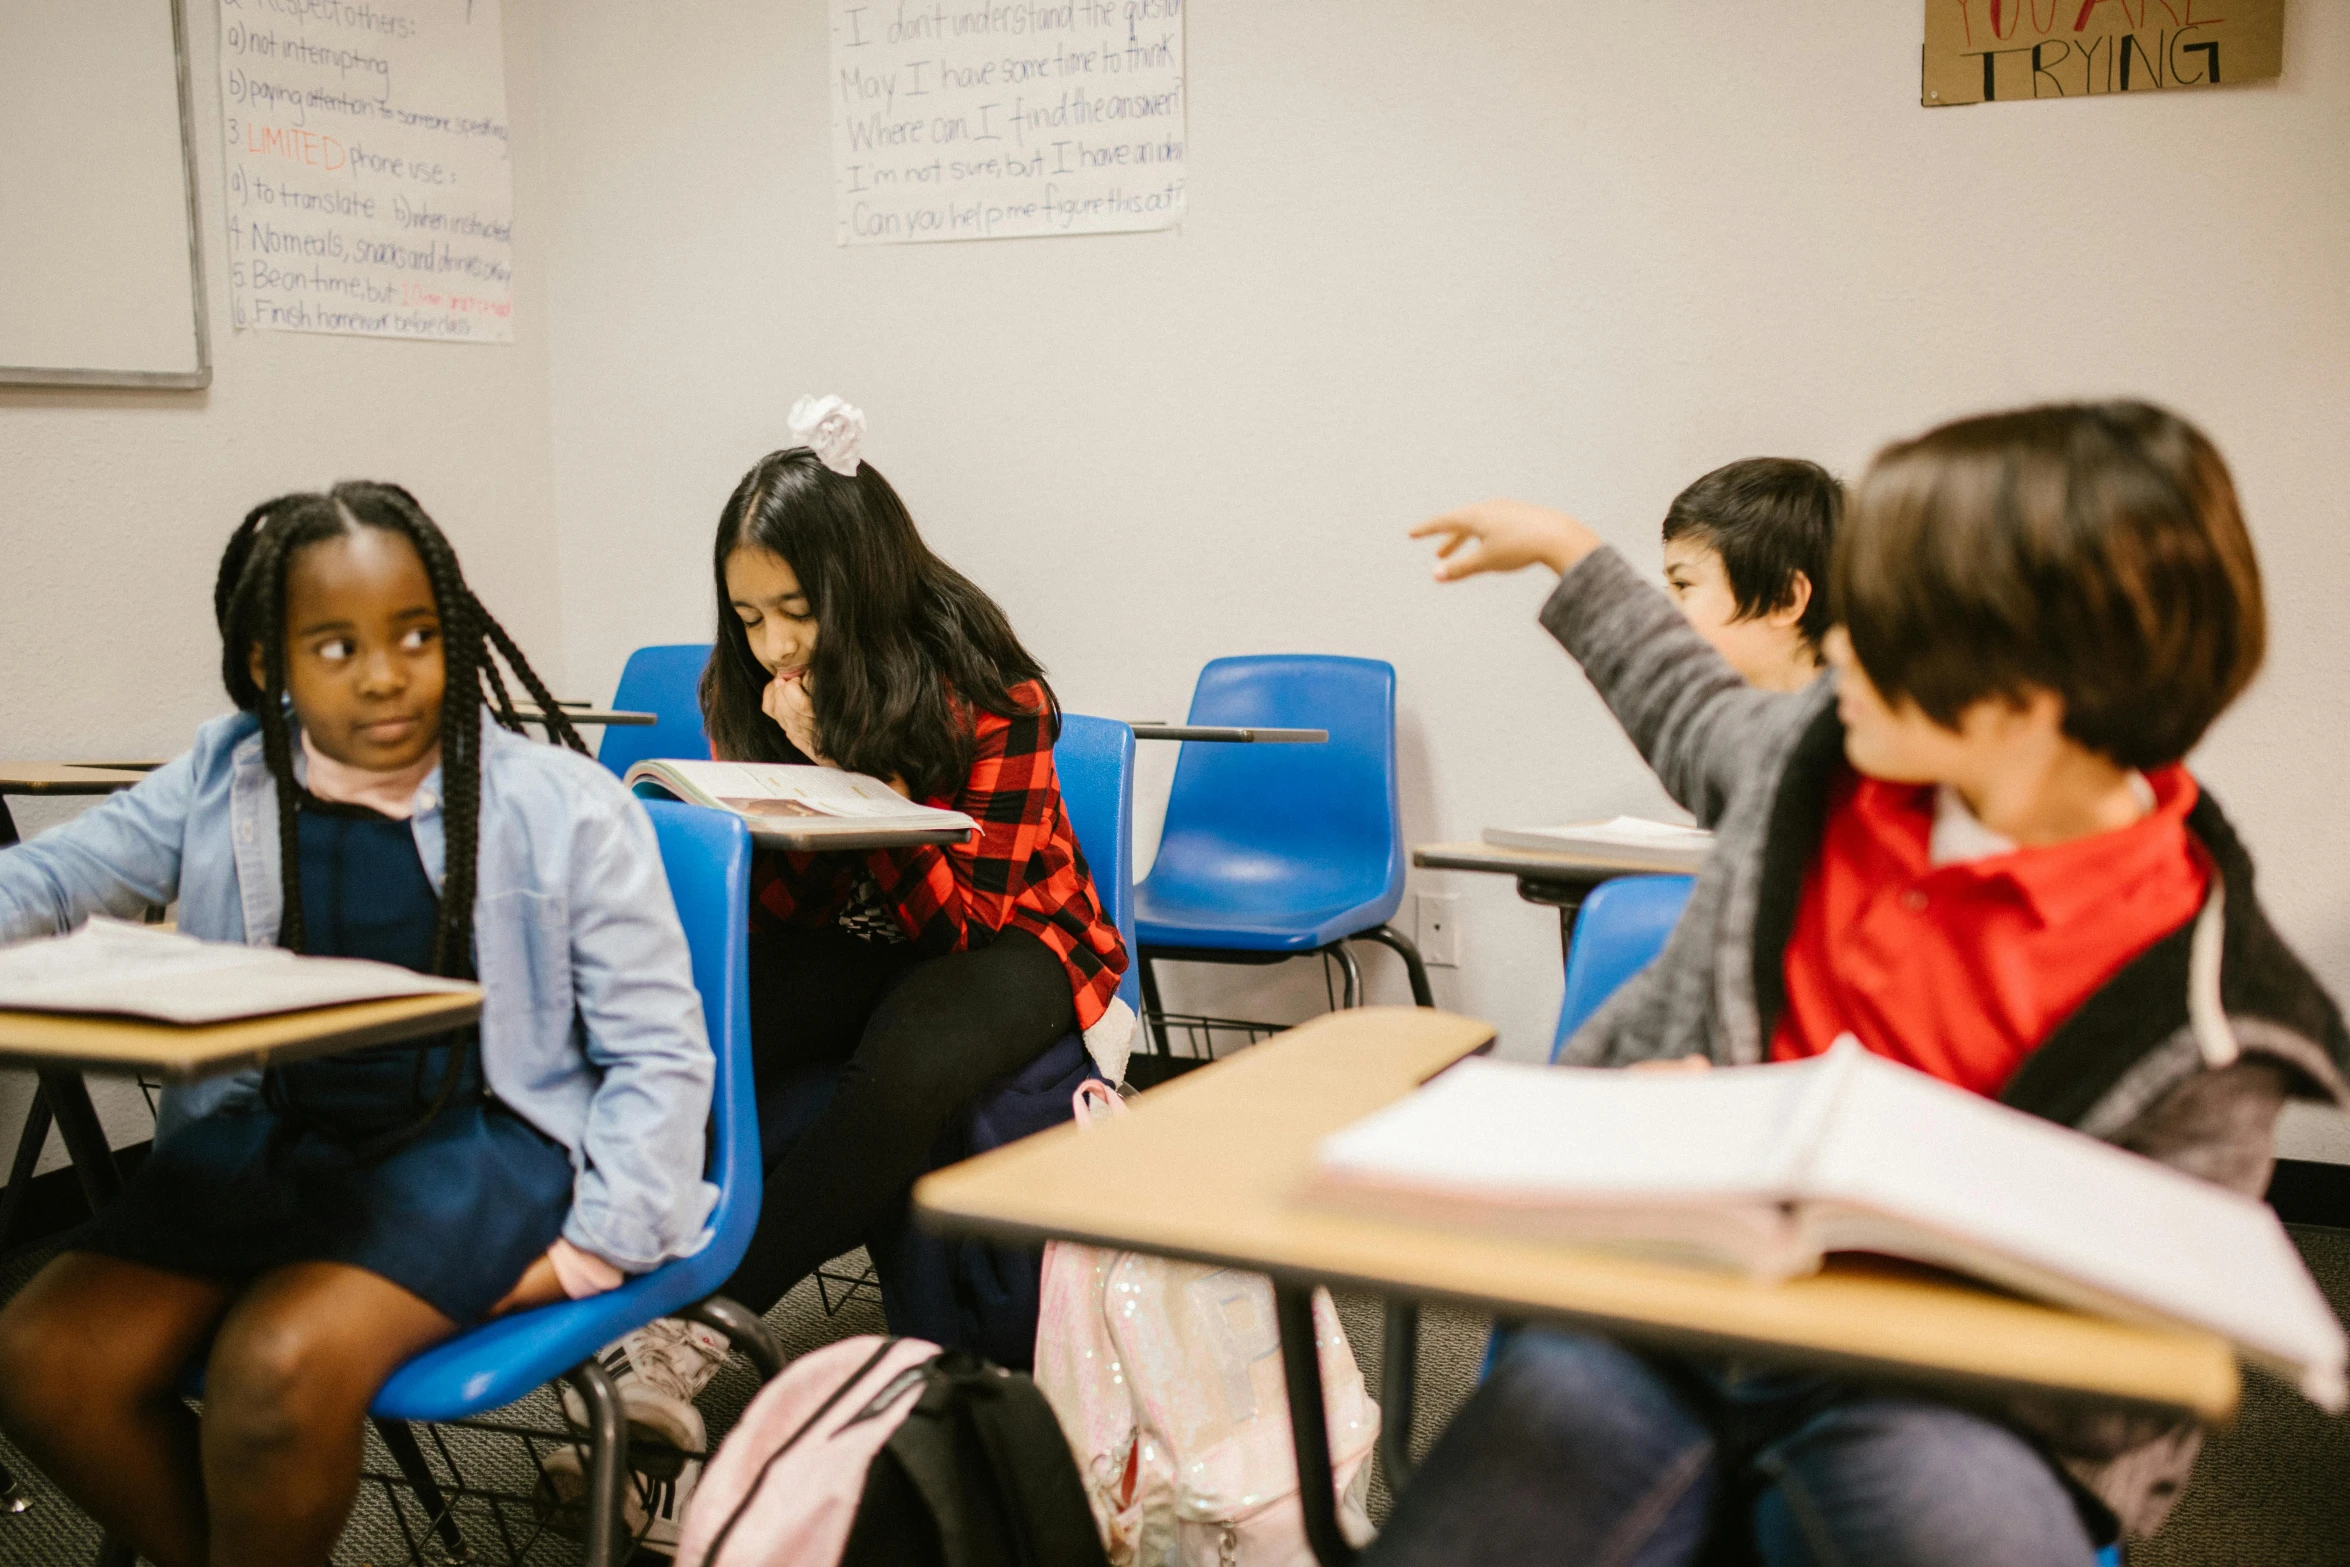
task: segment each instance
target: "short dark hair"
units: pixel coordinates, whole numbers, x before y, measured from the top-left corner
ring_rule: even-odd
[[[2251,681],[2265,656],[2265,612],[2260,571],[2227,467],[2213,444],[2190,423],[2149,403],[2120,401],[2039,407],[1961,420],[1885,449],[1861,482],[1832,567],[1834,605],[1861,665],[1888,701],[1908,700],[1946,727],[1976,701],[2046,688],[2062,699],[2066,734],[2123,765],[2146,768],[2178,761]]]
[[[791,565],[820,629],[810,672],[809,692],[827,752],[844,767],[886,778],[899,773],[920,797],[958,790],[974,764],[976,744],[971,709],[1007,718],[1046,718],[1048,738],[1059,734],[1060,710],[1039,663],[1020,642],[1003,612],[986,593],[927,548],[899,494],[869,462],[852,477],[833,472],[804,445],[769,453],[746,473],[723,509],[712,549],[718,638],[699,690],[714,756],[728,760],[805,762],[760,704],[769,675],[753,655],[743,623],[731,607],[726,577],[727,560],[740,548],[766,549]],[[1033,710],[1012,696],[1011,688],[1033,680],[1043,688],[1043,703]]]
[[[1796,572],[1805,574],[1811,594],[1797,629],[1815,653],[1832,622],[1825,582],[1844,498],[1841,483],[1819,464],[1798,459],[1751,458],[1720,466],[1689,485],[1673,500],[1662,525],[1665,543],[1687,537],[1715,551],[1722,558],[1740,618],[1754,618],[1781,608],[1792,600]]]

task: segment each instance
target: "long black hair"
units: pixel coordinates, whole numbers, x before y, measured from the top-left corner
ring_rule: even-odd
[[[304,951],[305,931],[300,891],[297,789],[292,766],[292,730],[286,715],[286,582],[291,558],[300,548],[368,527],[404,536],[416,550],[430,581],[440,619],[445,675],[441,730],[446,867],[433,948],[433,973],[471,979],[480,797],[480,715],[485,706],[502,726],[519,733],[522,723],[492,655],[493,650],[527,689],[552,737],[584,754],[587,749],[510,636],[475,598],[444,535],[408,491],[396,485],[352,480],[325,492],[292,493],[266,502],[249,512],[226,546],[213,597],[222,641],[222,678],[233,703],[260,718],[265,757],[276,787],[283,908],[278,945]],[[252,679],[251,650],[263,650],[264,683]]]
[[[846,768],[883,777],[899,774],[918,797],[951,794],[969,773],[976,745],[972,725],[958,707],[1010,718],[1035,717],[1039,710],[1017,702],[1011,688],[1032,679],[1042,686],[1052,737],[1058,734],[1061,711],[1038,662],[1021,643],[998,605],[926,546],[897,492],[869,462],[853,478],[832,472],[805,446],[769,453],[747,472],[722,511],[713,554],[718,630],[716,647],[701,680],[701,703],[714,754],[730,760],[805,762],[760,704],[770,676],[752,653],[745,627],[731,607],[725,567],[738,548],[765,549],[790,564],[820,628],[808,678],[815,718],[829,756]]]

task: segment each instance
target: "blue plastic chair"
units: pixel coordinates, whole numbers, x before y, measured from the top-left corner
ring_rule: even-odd
[[[1065,810],[1105,908],[1125,944],[1130,961],[1117,993],[1141,1016],[1141,964],[1132,959],[1137,950],[1136,897],[1133,875],[1133,784],[1136,742],[1132,729],[1122,721],[1066,713],[1054,752],[1055,766]]]
[[[1263,655],[1217,659],[1201,670],[1187,721],[1195,725],[1324,728],[1330,739],[1322,744],[1184,743],[1178,760],[1157,859],[1136,893],[1141,981],[1161,1052],[1166,1050],[1153,964],[1165,960],[1260,964],[1320,953],[1337,957],[1345,978],[1346,1006],[1357,1004],[1362,987],[1348,941],[1377,940],[1403,957],[1417,1005],[1434,1005],[1424,965],[1413,942],[1387,924],[1401,903],[1407,869],[1400,827],[1395,739],[1395,673],[1386,662],[1321,655]]]
[[[661,1316],[688,1316],[717,1328],[768,1377],[780,1370],[782,1357],[755,1316],[716,1293],[743,1256],[756,1221],[762,1187],[750,1055],[747,919],[751,844],[746,825],[734,814],[659,800],[646,800],[686,938],[716,1062],[709,1176],[720,1187],[708,1244],[693,1256],[672,1262],[605,1294],[493,1320],[413,1358],[388,1380],[371,1407],[379,1430],[452,1555],[464,1555],[464,1543],[406,1422],[456,1422],[519,1400],[550,1380],[564,1378],[578,1390],[589,1412],[587,1567],[618,1567],[627,1554],[621,1490],[627,1470],[627,1427],[611,1379],[593,1357],[604,1345]],[[102,1543],[100,1564],[129,1561],[120,1546]]]
[[[699,697],[699,680],[712,651],[710,643],[642,646],[629,656],[612,702],[616,710],[655,712],[659,720],[652,726],[607,726],[599,746],[597,759],[616,775],[624,777],[631,765],[649,758],[708,759],[711,753],[704,727]]]
[[[1657,958],[1679,919],[1695,883],[1689,876],[1632,876],[1603,882],[1581,904],[1565,970],[1565,989],[1551,1053],[1556,1063],[1571,1035],[1626,981]]]

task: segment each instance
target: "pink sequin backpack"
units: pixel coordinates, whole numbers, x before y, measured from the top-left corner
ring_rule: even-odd
[[[1262,1275],[1054,1241],[1046,1248],[1034,1376],[1076,1455],[1087,1497],[1113,1567],[1314,1567],[1304,1528],[1271,1286]],[[1314,1317],[1342,1526],[1352,1544],[1365,1545],[1373,1533],[1363,1505],[1380,1421],[1326,1290],[1314,1292]],[[1076,1094],[1077,1120],[1088,1127],[1098,1109],[1121,1115],[1127,1108],[1104,1083],[1088,1082]]]

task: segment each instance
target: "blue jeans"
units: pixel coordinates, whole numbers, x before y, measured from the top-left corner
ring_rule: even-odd
[[[1517,1333],[1489,1376],[1452,1423],[1402,1495],[1363,1567],[1557,1563],[1594,1567],[1675,1567],[1696,1561],[1720,1527],[1733,1558],[1772,1567],[2092,1567],[2096,1549],[2076,1496],[2032,1445],[2000,1425],[1951,1407],[1792,1375],[1746,1373],[1710,1364],[1643,1357],[1602,1339],[1532,1328]]]

